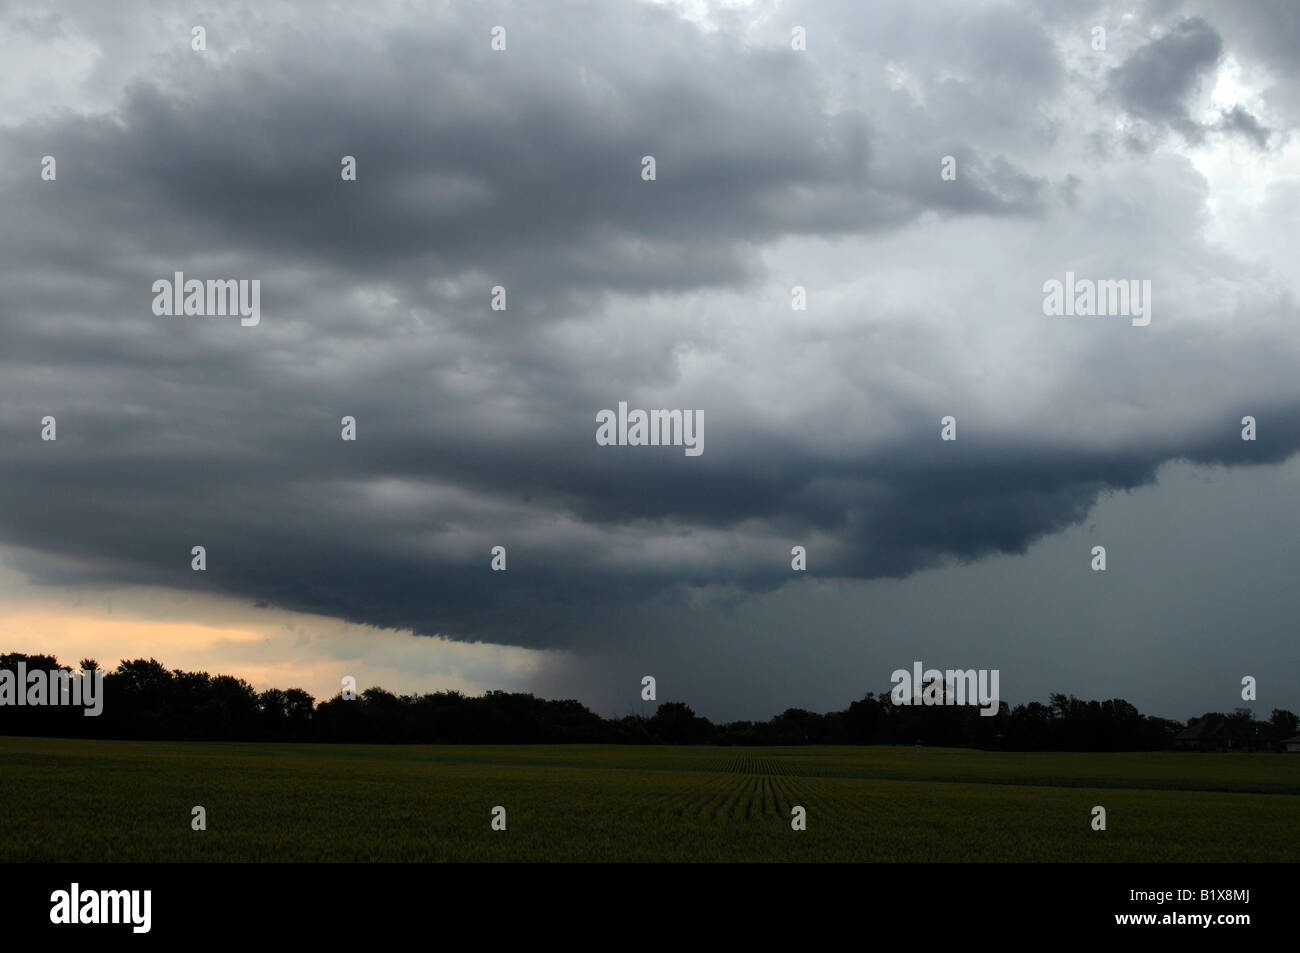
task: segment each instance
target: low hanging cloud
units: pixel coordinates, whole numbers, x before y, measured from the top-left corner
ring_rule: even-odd
[[[416,21],[383,4],[365,18],[272,4],[249,26],[213,19],[204,52],[190,48],[190,23],[176,19],[124,72],[120,37],[91,12],[46,20],[15,4],[3,14],[11,29],[92,51],[85,77],[51,84],[68,101],[26,114],[0,135],[0,301],[0,541],[35,552],[24,569],[38,584],[145,584],[202,590],[359,623],[520,645],[559,646],[587,637],[592,616],[699,587],[753,594],[788,582],[791,545],[808,545],[820,576],[896,579],[934,565],[1016,551],[1082,520],[1103,492],[1143,485],[1170,459],[1242,465],[1283,460],[1300,447],[1294,274],[1206,236],[1211,191],[1190,150],[1220,147],[1197,132],[1186,102],[1230,50],[1211,19],[1150,15],[1154,38],[1090,73],[1065,65],[1089,53],[1090,14],[1073,21],[1026,6],[754,5],[701,25],[668,6],[581,3],[540,11],[527,4],[437,7]],[[1087,278],[1152,280],[1156,315],[1147,329],[1117,318],[1044,316],[1041,285],[1070,271]],[[619,405],[702,410],[707,449],[597,446],[596,413]],[[154,281],[189,278],[260,280],[262,321],[152,313]],[[1187,133],[1138,157],[1119,147],[1124,113]],[[1223,127],[1264,148],[1273,130],[1244,105],[1223,112]],[[1239,439],[1244,413],[1262,421],[1257,442]],[[99,74],[114,78],[110,106],[90,87]],[[807,25],[808,50],[791,50],[791,25]],[[956,416],[958,440],[940,440],[940,418]],[[1290,224],[1261,210],[1266,230],[1282,237]],[[39,439],[43,416],[57,418],[57,441]],[[191,571],[192,546],[206,547],[207,571]],[[507,571],[490,570],[492,547],[506,547]],[[357,441],[340,440],[342,417],[356,418]],[[493,25],[506,26],[507,49],[491,50]],[[57,179],[40,179],[44,155],[57,159]],[[356,181],[341,178],[343,156],[356,157]],[[807,310],[791,308],[793,286],[806,289]]]

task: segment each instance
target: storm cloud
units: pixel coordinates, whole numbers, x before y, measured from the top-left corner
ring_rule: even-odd
[[[1267,203],[1251,207],[1254,242],[1225,240],[1213,218],[1220,187],[1197,152],[1239,147],[1277,156],[1294,124],[1284,64],[1253,24],[1288,10],[1255,4],[1238,24],[1163,2],[1124,22],[1116,8],[1013,4],[776,4],[685,6],[593,3],[375,6],[373,13],[278,4],[243,19],[145,3],[123,8],[149,28],[130,35],[86,5],[43,16],[17,3],[0,15],[32,48],[72,50],[66,65],[10,65],[30,93],[0,134],[0,542],[33,552],[24,570],[36,584],[161,585],[448,638],[552,648],[634,637],[610,620],[633,608],[689,604],[693,592],[725,592],[741,603],[791,584],[790,547],[808,547],[810,572],[823,580],[883,580],[1014,553],[1081,523],[1107,493],[1152,485],[1171,460],[1239,467],[1284,461],[1300,447],[1294,264],[1263,248],[1291,234],[1293,219]],[[1065,276],[1153,281],[1154,321],[1043,315],[1043,283]],[[619,405],[702,410],[706,451],[596,445],[596,413]],[[153,314],[151,285],[174,275],[261,280],[262,321]],[[1196,105],[1231,56],[1268,74],[1239,101]],[[1134,146],[1133,119],[1183,134]],[[1279,161],[1261,184],[1295,190],[1295,168]],[[1090,48],[1093,24],[1111,23],[1109,51]],[[207,547],[207,572],[190,570],[191,546]],[[1239,437],[1244,414],[1261,421],[1256,442]],[[42,416],[57,417],[57,441],[40,440]],[[940,440],[940,418],[955,416],[958,440]],[[341,417],[356,417],[357,441],[340,440]],[[507,572],[488,568],[496,545],[508,550]],[[208,49],[191,49],[191,26],[203,23]],[[340,178],[342,157],[356,157],[357,181]],[[806,28],[807,50],[791,49],[792,27]],[[496,24],[508,31],[504,52],[489,45]],[[491,309],[493,286],[506,288],[507,309]],[[57,159],[57,179],[41,180],[45,155]],[[642,156],[655,157],[656,179],[642,179]],[[806,289],[807,310],[792,309],[793,287]]]

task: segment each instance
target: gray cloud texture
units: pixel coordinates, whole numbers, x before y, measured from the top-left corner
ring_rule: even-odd
[[[27,42],[88,50],[81,65],[8,68],[61,98],[29,109],[0,132],[0,470],[0,541],[42,553],[26,568],[37,583],[145,583],[209,589],[241,599],[458,638],[551,647],[627,638],[612,621],[627,607],[687,604],[694,587],[720,587],[741,600],[788,584],[790,545],[805,544],[818,577],[870,581],[1027,548],[1082,521],[1102,494],[1149,484],[1168,460],[1243,466],[1285,460],[1300,447],[1295,274],[1255,247],[1210,236],[1213,187],[1192,159],[1241,139],[1267,157],[1295,127],[1294,48],[1273,41],[1297,20],[1287,5],[1247,4],[1231,15],[1155,3],[1133,22],[1108,5],[769,3],[717,8],[704,24],[662,5],[591,3],[377,7],[364,18],[340,8],[273,6],[245,18],[209,16],[207,54],[189,49],[189,8],[139,3],[121,14],[150,26],[135,34],[90,6],[46,14],[12,3],[0,15]],[[1041,285],[1070,269],[1086,277],[1152,279],[1156,314],[1147,329],[1121,319],[1044,317]],[[176,273],[262,280],[262,322],[152,315],[152,281]],[[597,447],[594,414],[618,404],[703,409],[707,450]],[[1192,110],[1228,54],[1266,73],[1264,104],[1232,104],[1209,123]],[[1132,151],[1128,119],[1183,133]],[[1257,209],[1261,244],[1290,235],[1292,220]],[[1094,22],[1120,23],[1106,55],[1088,48]],[[1264,420],[1255,444],[1238,438],[1243,413]],[[939,417],[957,415],[959,440],[939,441]],[[207,546],[209,572],[190,572],[189,548]],[[509,571],[488,571],[491,546],[507,546]],[[42,415],[58,417],[58,442],[38,440]],[[339,440],[341,416],[357,417],[357,443]],[[340,181],[341,156],[357,156],[358,181]],[[807,27],[808,51],[790,50],[791,25]],[[489,309],[489,289],[506,286],[508,311]],[[489,49],[489,29],[507,27],[507,52]],[[808,311],[790,310],[792,286],[808,288]],[[38,177],[45,154],[58,159],[56,183]],[[942,156],[957,157],[957,181],[940,180]],[[657,182],[639,178],[645,154],[657,158]]]
[[[1210,24],[1200,17],[1181,19],[1169,30],[1139,48],[1111,75],[1111,90],[1127,110],[1135,116],[1169,126],[1194,142],[1200,142],[1211,128],[1244,135],[1261,149],[1266,148],[1270,132],[1247,110],[1237,103],[1224,111],[1218,123],[1200,123],[1191,118],[1188,102],[1201,87],[1205,79],[1221,61],[1223,54],[1223,39]]]

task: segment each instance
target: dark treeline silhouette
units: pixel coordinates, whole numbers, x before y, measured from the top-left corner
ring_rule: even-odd
[[[605,719],[574,700],[544,700],[529,694],[492,691],[477,697],[451,691],[399,696],[379,688],[369,688],[350,700],[340,696],[318,703],[303,689],[257,691],[241,678],[168,669],[154,659],[135,659],[104,673],[102,714],[86,718],[81,707],[0,707],[0,734],[120,739],[404,743],[586,743],[760,745],[855,744],[916,744],[1012,750],[1118,751],[1181,748],[1220,750],[1277,750],[1282,740],[1296,735],[1299,719],[1290,711],[1274,710],[1269,721],[1257,721],[1248,709],[1206,714],[1186,724],[1144,715],[1125,700],[1087,701],[1055,693],[1048,704],[1032,702],[985,716],[970,705],[897,706],[887,693],[868,693],[845,710],[821,714],[791,708],[767,721],[714,724],[678,701],[660,703],[653,715]],[[23,661],[28,671],[64,669],[53,656],[0,654],[0,668],[15,672]],[[94,660],[82,660],[79,669],[96,668]]]

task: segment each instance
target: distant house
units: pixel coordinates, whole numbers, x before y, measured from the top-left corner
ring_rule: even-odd
[[[1178,733],[1174,738],[1175,747],[1182,750],[1221,751],[1232,747],[1231,736],[1227,725],[1223,720],[1214,718],[1205,718]]]
[[[1300,753],[1300,735],[1295,736],[1282,741],[1283,751],[1290,753]]]

